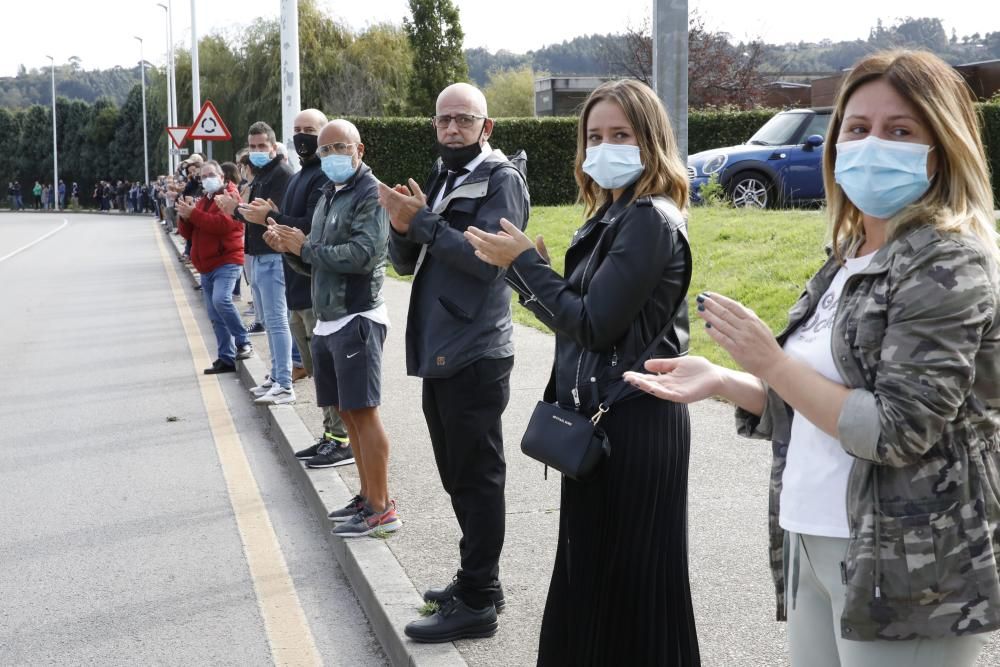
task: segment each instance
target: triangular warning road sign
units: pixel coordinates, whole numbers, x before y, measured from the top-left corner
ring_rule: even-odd
[[[203,140],[227,140],[232,139],[229,131],[223,122],[217,110],[211,102],[206,100],[188,133],[187,138],[190,140],[198,139]]]
[[[166,130],[171,139],[177,148],[181,148],[186,139],[189,128],[187,127],[167,127]]]

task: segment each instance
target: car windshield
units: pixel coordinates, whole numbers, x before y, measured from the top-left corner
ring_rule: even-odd
[[[793,144],[795,135],[803,120],[803,113],[779,113],[773,117],[751,137],[747,143],[754,145],[777,146]]]

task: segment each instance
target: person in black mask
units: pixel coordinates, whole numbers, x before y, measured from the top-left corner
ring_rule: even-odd
[[[456,83],[440,92],[432,121],[440,157],[424,190],[411,178],[408,187],[379,185],[379,200],[390,216],[390,259],[400,275],[414,274],[406,329],[407,373],[423,378],[422,403],[438,470],[445,490],[449,495],[463,536],[459,544],[461,565],[451,585],[426,591],[424,599],[440,603],[437,613],[406,625],[405,634],[418,641],[441,642],[462,638],[491,636],[497,629],[497,612],[505,602],[499,579],[499,562],[505,534],[505,467],[500,419],[509,399],[513,352],[510,291],[504,280],[505,271],[478,260],[462,232],[471,225],[493,233],[500,231],[500,219],[506,219],[523,230],[529,215],[529,197],[523,177],[501,152],[492,150],[488,142],[494,126],[482,92],[467,83]]]
[[[328,181],[321,168],[320,161],[316,154],[319,132],[327,123],[327,117],[318,109],[305,109],[298,113],[293,124],[293,141],[302,169],[291,177],[287,183],[280,210],[272,201],[254,200],[243,211],[244,218],[253,223],[266,224],[269,218],[280,224],[300,229],[308,236],[311,228],[314,210],[322,195],[321,189]],[[313,369],[310,343],[316,323],[310,289],[310,278],[295,271],[286,262],[284,267],[286,300],[289,311],[289,328],[301,356],[306,374],[313,375]],[[319,468],[346,465],[355,461],[345,426],[336,408],[332,407],[323,408],[324,420],[324,433],[314,444],[296,453],[297,458],[306,462],[307,467]]]

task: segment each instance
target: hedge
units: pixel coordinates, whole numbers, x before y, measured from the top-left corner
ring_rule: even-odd
[[[572,173],[575,154],[577,119],[572,117],[497,119],[490,144],[510,154],[524,148],[528,156],[528,182],[533,205],[558,205],[575,202],[578,190]],[[420,183],[424,182],[436,157],[434,129],[428,119],[400,118],[351,118],[359,130],[366,148],[365,159],[378,178],[387,183],[405,183],[410,176]],[[689,116],[689,153],[743,143],[777,111],[768,108],[745,112],[691,112]],[[980,104],[983,120],[983,136],[992,173],[995,198],[1000,206],[1000,104]]]

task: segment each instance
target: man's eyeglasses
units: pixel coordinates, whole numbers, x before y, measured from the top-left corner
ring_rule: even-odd
[[[347,143],[337,142],[337,143],[322,145],[317,148],[317,155],[321,158],[334,154],[343,155],[351,155],[354,151],[354,147],[358,144],[354,143]]]
[[[458,114],[456,115],[436,115],[431,118],[433,125],[439,129],[447,129],[453,120],[460,129],[468,129],[472,127],[477,120],[486,118],[486,116],[467,114]]]

